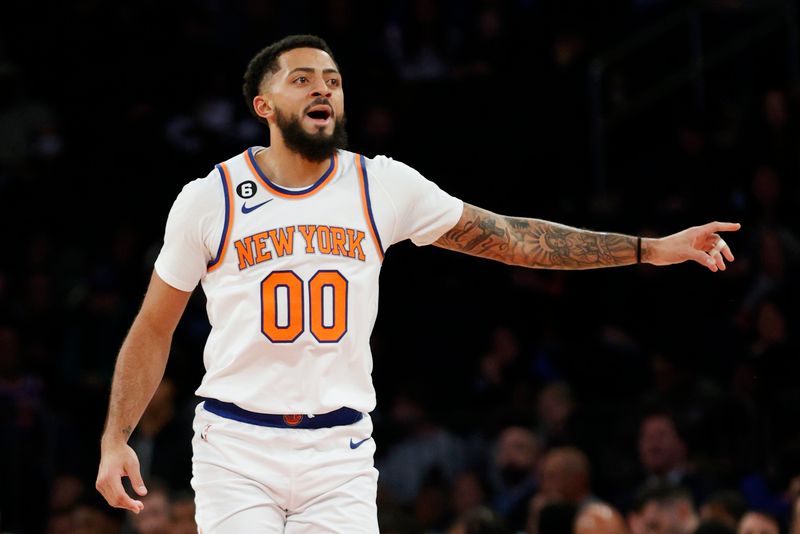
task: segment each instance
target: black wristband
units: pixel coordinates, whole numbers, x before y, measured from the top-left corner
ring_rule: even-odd
[[[637,236],[636,262],[638,264],[642,263],[641,262],[641,252],[642,238]]]

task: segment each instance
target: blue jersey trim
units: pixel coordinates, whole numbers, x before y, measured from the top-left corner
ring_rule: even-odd
[[[217,164],[215,167],[218,171],[222,182],[225,204],[225,209],[224,224],[222,233],[215,258],[207,265],[207,268],[211,268],[219,262],[226,242],[228,237],[230,208],[230,195],[224,170],[221,165]]]
[[[361,166],[363,173],[364,192],[366,197],[367,209],[369,217],[369,221],[372,227],[376,239],[382,255],[385,255],[385,249],[383,246],[373,214],[369,189],[368,176],[365,159],[364,155],[359,155]]]
[[[246,410],[234,404],[213,399],[204,399],[204,409],[221,417],[249,424],[277,428],[289,428],[308,429],[327,428],[352,424],[362,419],[364,414],[355,410],[345,407],[323,414],[318,414],[312,417],[296,414],[289,416],[273,414],[265,414]]]
[[[291,196],[298,196],[307,195],[322,185],[335,168],[335,157],[331,154],[329,167],[317,181],[307,188],[300,190],[293,190],[284,188],[271,181],[264,173],[260,167],[256,164],[255,155],[253,151],[253,147],[249,147],[247,151],[249,157],[253,168],[268,187],[273,189],[283,194]]]

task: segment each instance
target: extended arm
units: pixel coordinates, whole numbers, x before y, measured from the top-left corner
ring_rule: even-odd
[[[146,492],[139,470],[138,460],[133,450],[127,445],[127,441],[146,408],[163,376],[174,331],[192,293],[178,290],[168,285],[154,272],[141,308],[120,350],[115,368],[105,429],[101,441],[101,458],[96,487],[112,506],[128,509],[138,514],[143,505],[126,494],[121,483],[121,477],[128,476],[137,493],[143,496]]]
[[[586,269],[629,265],[637,262],[637,237],[612,233],[589,231],[539,219],[502,216],[465,203],[463,213],[458,223],[435,242],[436,246],[520,266],[555,269]],[[714,271],[725,269],[724,259],[733,261],[733,256],[729,248],[716,232],[738,230],[738,223],[714,223],[687,229],[663,238],[642,238],[640,261],[657,265],[668,265],[692,259]]]

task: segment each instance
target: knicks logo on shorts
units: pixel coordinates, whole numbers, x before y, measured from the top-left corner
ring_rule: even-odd
[[[283,415],[283,419],[286,424],[290,426],[295,426],[299,424],[303,420],[304,416],[300,414],[294,414],[290,415]]]

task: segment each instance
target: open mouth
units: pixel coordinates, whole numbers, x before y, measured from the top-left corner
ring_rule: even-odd
[[[331,108],[327,106],[322,105],[313,107],[305,114],[310,118],[316,121],[326,121],[332,116],[332,112]]]

